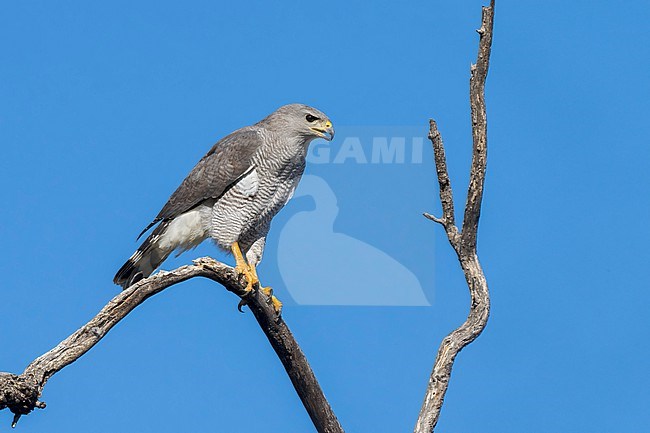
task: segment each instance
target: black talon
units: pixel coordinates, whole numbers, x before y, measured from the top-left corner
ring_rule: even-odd
[[[251,290],[244,291],[244,292],[240,297],[241,299],[237,307],[238,311],[242,312],[243,314],[242,308],[248,304],[247,300],[252,294],[258,290],[259,290],[259,282],[256,282],[256,283],[252,285]]]

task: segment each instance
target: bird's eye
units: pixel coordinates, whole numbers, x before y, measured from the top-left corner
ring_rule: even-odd
[[[306,116],[306,120],[311,123],[317,120],[318,120],[318,118],[310,114],[307,114]]]

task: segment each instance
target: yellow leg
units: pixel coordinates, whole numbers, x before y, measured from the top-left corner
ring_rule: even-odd
[[[266,295],[270,297],[274,308],[276,313],[280,314],[282,307],[281,301],[273,295],[273,289],[270,287],[262,287],[258,277],[255,266],[251,266],[249,265],[252,272],[254,278],[259,284],[260,290]]]
[[[237,241],[232,243],[231,248],[236,261],[235,271],[241,275],[245,276],[248,282],[247,286],[245,290],[249,292],[253,290],[253,285],[259,282],[254,267],[252,267],[247,263],[242,254],[241,250]]]
[[[271,287],[262,287],[259,280],[255,267],[247,263],[242,253],[237,240],[231,244],[231,249],[236,261],[235,271],[241,275],[245,275],[248,282],[246,289],[247,292],[252,291],[254,284],[258,284],[262,292],[270,298],[276,313],[280,314],[282,307],[282,303],[273,295],[273,291]],[[241,300],[239,307],[240,311],[242,306],[245,305],[245,301]]]

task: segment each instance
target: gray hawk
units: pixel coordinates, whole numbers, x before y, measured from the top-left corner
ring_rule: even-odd
[[[301,104],[289,104],[281,107],[256,124],[239,129],[218,141],[198,163],[171,196],[153,221],[143,230],[138,239],[152,227],[157,226],[115,275],[114,282],[125,289],[140,280],[149,276],[174,251],[183,252],[194,248],[208,238],[212,238],[219,248],[234,254],[237,272],[246,276],[248,282],[247,291],[253,290],[253,284],[259,284],[256,268],[262,257],[266,238],[272,219],[291,197],[305,169],[307,149],[311,141],[317,138],[334,139],[334,129],[328,117],[317,109]],[[277,311],[282,304],[273,297]],[[267,287],[265,293],[272,294]]]

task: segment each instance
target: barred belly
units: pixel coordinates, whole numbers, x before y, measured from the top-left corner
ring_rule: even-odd
[[[298,173],[293,173],[290,178],[279,179],[274,176],[260,176],[256,170],[254,170],[244,177],[216,202],[213,207],[210,235],[220,248],[229,251],[232,243],[238,241],[245,252],[258,239],[265,236],[268,232],[271,220],[287,202],[291,198],[301,176],[302,170]]]

